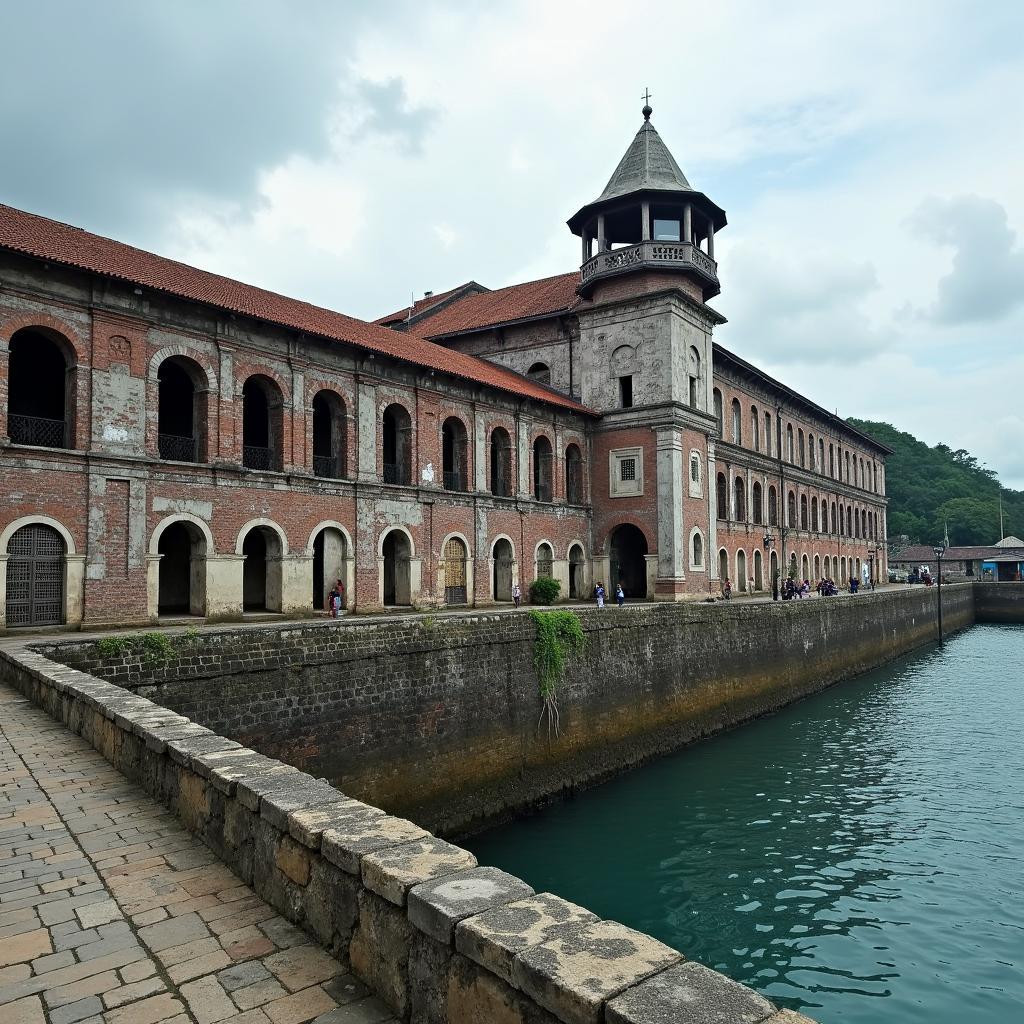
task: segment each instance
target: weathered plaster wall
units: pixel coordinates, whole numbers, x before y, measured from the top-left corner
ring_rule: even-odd
[[[559,693],[561,736],[554,740],[538,728],[539,688],[532,668],[535,628],[528,615],[505,614],[212,632],[179,643],[180,654],[163,665],[145,664],[137,654],[104,659],[93,644],[44,648],[70,665],[92,671],[234,739],[331,781],[347,792],[440,831],[459,834],[614,773],[873,667],[936,638],[936,591],[917,588],[777,604],[687,604],[584,611],[581,616],[588,643],[585,655],[572,663]],[[943,587],[945,629],[951,631],[974,623],[972,585]]]

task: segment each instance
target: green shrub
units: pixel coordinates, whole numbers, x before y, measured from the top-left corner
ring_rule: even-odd
[[[540,577],[531,583],[529,589],[529,599],[532,604],[550,605],[559,599],[561,586],[559,581],[550,577]]]
[[[542,704],[541,718],[537,725],[546,718],[549,738],[560,734],[560,723],[557,699],[557,685],[563,680],[568,653],[578,654],[583,650],[586,640],[579,617],[571,610],[558,611],[531,611],[530,615],[536,626],[534,661]]]

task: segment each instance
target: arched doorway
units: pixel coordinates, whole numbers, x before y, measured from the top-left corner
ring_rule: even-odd
[[[450,537],[445,544],[443,552],[445,579],[445,604],[450,605],[467,605],[467,559],[468,555],[465,543],[459,537]]]
[[[158,581],[158,615],[201,615],[205,613],[205,570],[206,540],[201,530],[193,524],[185,521],[178,521],[168,525],[160,535],[157,550],[160,556]]]
[[[796,579],[798,571],[797,554],[793,552],[790,557],[790,561],[788,569],[789,578]]]
[[[719,550],[719,564],[718,568],[720,585],[724,585],[725,581],[730,579],[731,575],[729,567],[729,560],[728,553],[725,548]]]
[[[281,471],[283,463],[283,396],[276,382],[265,376],[257,374],[246,379],[242,391],[242,443],[243,465],[247,468],[266,471]]]
[[[346,587],[346,572],[348,556],[348,547],[345,534],[335,527],[325,527],[318,532],[313,541],[312,606],[314,610],[324,610],[326,606],[326,599],[335,583],[339,578]],[[342,607],[344,608],[350,595],[344,593]]]
[[[514,551],[509,540],[502,538],[495,542],[492,553],[493,563],[493,592],[495,601],[512,601]]]
[[[537,546],[536,557],[536,578],[549,577],[553,576],[553,550],[550,544],[543,542]]]
[[[62,624],[64,620],[64,589],[66,554],[65,543],[59,532],[46,524],[33,523],[20,528],[10,538],[7,548],[6,601],[6,622],[9,627]]]
[[[809,579],[810,573],[808,556],[804,554],[801,560],[801,580]]]
[[[754,587],[755,591],[763,591],[764,587],[763,568],[763,559],[760,551],[755,550],[753,558],[754,568]]]
[[[45,447],[66,448],[73,446],[74,430],[73,424],[75,376],[73,364],[66,354],[71,349],[65,339],[50,329],[32,327],[15,332],[10,341],[8,377],[8,433],[12,443]]]
[[[737,565],[737,587],[740,592],[746,592],[748,589],[747,566],[746,555],[745,550],[741,549],[737,551],[736,561]]]
[[[281,610],[281,564],[282,548],[280,539],[275,531],[265,526],[258,526],[251,529],[243,539],[242,552],[244,557],[243,570],[243,610],[248,611],[266,611],[277,612]]]
[[[777,552],[772,551],[770,555],[769,578],[770,583],[774,592],[774,587],[779,575],[779,564]]]
[[[610,578],[608,582],[609,593],[613,595],[615,584],[621,583],[626,597],[633,599],[646,599],[647,592],[646,557],[648,553],[648,546],[646,538],[641,530],[632,524],[622,524],[613,530],[610,537]]]
[[[382,547],[383,563],[383,605],[388,606],[411,606],[411,561],[412,553],[410,541],[406,534],[400,530],[391,530],[384,539]]]
[[[583,548],[578,544],[573,544],[569,552],[569,597],[573,599],[579,599],[583,597],[585,592],[585,569]]]
[[[814,557],[814,578],[815,582],[821,579],[821,571],[820,556],[816,555]]]

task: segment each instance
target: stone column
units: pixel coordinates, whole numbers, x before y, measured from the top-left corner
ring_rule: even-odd
[[[714,443],[709,440],[708,445],[708,453],[707,486],[709,515],[708,543],[706,554],[706,566],[709,580],[715,581],[719,579],[718,572],[717,515],[716,502],[717,474],[714,447]]]
[[[685,542],[683,534],[683,515],[684,493],[683,439],[681,430],[675,426],[656,430],[657,444],[657,535],[658,553],[656,561],[656,585],[647,591],[662,599],[672,600],[681,595],[685,578]]]
[[[283,612],[305,611],[312,608],[313,564],[313,557],[302,552],[285,555],[281,559],[281,588],[280,607]]]
[[[205,560],[206,566],[206,616],[240,616],[242,612],[244,556],[233,554],[216,555],[208,553]]]
[[[643,201],[641,205],[641,214],[642,218],[641,233],[641,240],[644,241],[650,240],[651,236],[650,211],[650,206],[649,201]]]
[[[357,433],[357,479],[361,481],[374,481],[378,479],[377,458],[377,424],[376,389],[374,385],[360,381],[357,387],[356,398],[357,408],[356,413],[358,426]]]
[[[707,244],[708,256],[714,260],[714,228],[713,221],[709,219],[707,229],[708,233],[707,238]]]
[[[691,204],[687,203],[684,207],[683,218],[683,240],[688,243],[692,243],[693,239],[692,228],[692,209]]]
[[[598,252],[600,253],[606,251],[605,221],[604,214],[598,214]]]
[[[516,460],[517,476],[517,488],[519,497],[526,498],[531,497],[530,476],[530,461],[529,424],[523,421],[522,417],[516,416],[516,440],[517,456]]]

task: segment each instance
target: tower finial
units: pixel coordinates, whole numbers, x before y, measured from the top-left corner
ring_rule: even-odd
[[[645,105],[642,109],[642,113],[644,117],[645,121],[649,121],[651,115],[653,111],[649,103],[650,95],[649,89],[645,89],[645,92],[642,97],[645,101]]]

